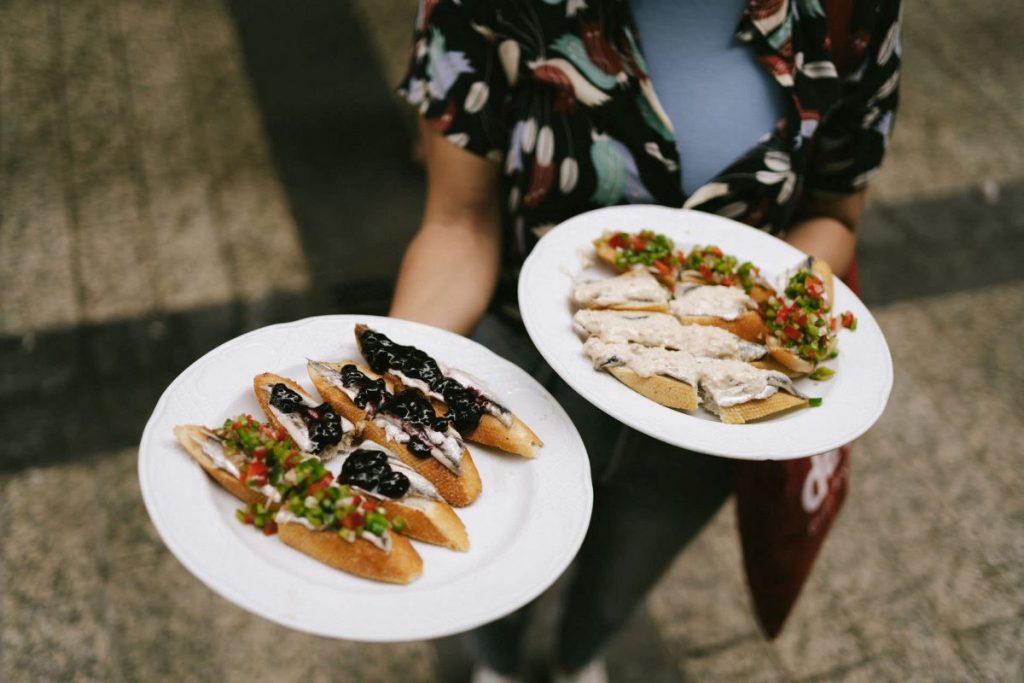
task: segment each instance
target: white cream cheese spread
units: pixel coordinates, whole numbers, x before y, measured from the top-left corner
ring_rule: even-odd
[[[680,285],[677,289],[676,297],[671,301],[670,309],[673,314],[680,317],[713,317],[725,320],[735,320],[747,311],[756,309],[756,302],[740,288],[714,285]]]
[[[669,296],[667,290],[661,286],[651,273],[642,269],[628,271],[614,278],[579,283],[574,287],[573,298],[577,305],[588,308],[602,308],[632,306],[639,307],[649,307],[668,304]]]
[[[576,324],[590,335],[607,342],[620,343],[637,343],[645,346],[662,347],[686,352],[698,357],[727,358],[749,361],[763,357],[767,352],[764,346],[747,342],[727,331],[714,327],[698,325],[683,325],[672,315],[659,313],[611,311],[602,310],[579,310],[574,317]]]

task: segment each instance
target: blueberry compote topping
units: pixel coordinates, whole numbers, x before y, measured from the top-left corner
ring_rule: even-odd
[[[343,435],[339,417],[326,402],[314,407],[308,407],[298,393],[290,389],[282,383],[277,383],[272,387],[270,397],[270,404],[282,412],[287,413],[297,413],[302,419],[308,430],[310,438],[316,446],[313,450],[316,454],[320,453],[330,446],[337,445],[341,440]]]
[[[354,401],[359,408],[373,412],[382,404],[387,393],[385,382],[381,379],[373,379],[360,372],[355,365],[349,364],[342,367],[341,372],[342,384],[347,388],[354,389],[357,393]]]
[[[409,389],[388,397],[380,407],[378,412],[393,416],[414,428],[405,430],[410,438],[406,445],[409,451],[418,458],[424,459],[432,455],[432,447],[425,431],[429,429],[444,434],[448,429],[449,424],[446,417],[436,415],[430,402],[417,391]]]
[[[458,431],[466,433],[476,428],[487,404],[492,404],[500,410],[505,410],[482,395],[475,389],[466,387],[453,378],[445,376],[434,359],[416,347],[397,344],[384,335],[371,329],[365,329],[360,336],[361,350],[374,371],[381,374],[391,371],[398,371],[408,377],[423,381],[435,393],[442,396],[449,409],[448,416]]]
[[[344,365],[341,371],[342,382],[345,387],[358,391],[353,401],[371,417],[378,414],[384,414],[395,418],[407,426],[402,430],[410,437],[406,445],[409,451],[418,458],[424,459],[432,456],[432,445],[426,430],[436,431],[443,435],[447,432],[449,425],[448,416],[437,416],[431,403],[416,390],[406,390],[395,396],[389,393],[383,380],[371,378],[359,371],[355,365]]]
[[[399,499],[407,493],[410,487],[410,481],[405,474],[392,470],[388,463],[388,459],[385,453],[375,450],[359,449],[348,456],[342,467],[340,479],[342,483],[358,487],[368,492],[375,492],[392,499]]]

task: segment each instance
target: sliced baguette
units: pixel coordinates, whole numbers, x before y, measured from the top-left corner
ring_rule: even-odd
[[[244,485],[238,478],[227,471],[217,467],[213,461],[195,440],[209,437],[213,435],[212,431],[205,427],[194,425],[179,425],[174,428],[174,434],[186,451],[202,468],[212,478],[226,490],[245,504],[267,503],[265,495]]]
[[[797,408],[809,406],[808,400],[780,391],[768,398],[753,400],[740,404],[719,409],[719,416],[722,422],[728,424],[742,424],[764,418]]]
[[[608,232],[593,241],[595,251],[599,259],[619,272],[624,272],[632,266],[628,266],[624,268],[619,266],[617,262],[618,251],[608,243],[609,238],[616,233]],[[654,275],[657,280],[671,289],[676,281],[676,276],[674,272],[663,272],[653,267],[646,267],[647,271]]]
[[[279,420],[271,408],[269,393],[266,388],[279,383],[283,384],[304,398],[315,404],[319,403],[313,396],[294,380],[272,373],[261,373],[255,377],[253,383],[255,396],[267,420],[276,427],[288,431],[287,427]],[[326,461],[343,451],[347,451],[350,447],[357,434],[354,424],[335,408],[335,412],[341,417],[342,439],[337,445],[331,446],[316,454],[320,459]]]
[[[649,377],[642,377],[626,367],[607,367],[606,370],[624,384],[644,396],[666,407],[683,410],[693,410],[697,408],[699,403],[698,392],[693,386],[672,378],[660,375],[653,375]]]
[[[360,427],[363,438],[374,442],[392,451],[404,462],[423,476],[435,486],[440,494],[452,506],[463,507],[473,502],[480,494],[482,486],[478,471],[468,449],[463,449],[460,471],[458,476],[434,457],[419,459],[404,445],[388,438],[385,428],[368,419],[365,411],[355,404],[346,393],[327,380],[310,361],[307,368],[310,378],[321,395],[336,412]],[[359,371],[372,379],[382,379],[369,368],[352,361],[324,363],[339,370],[346,365],[355,365]],[[384,378],[389,387],[396,386],[391,378]]]
[[[464,438],[473,442],[493,447],[526,457],[535,457],[534,449],[543,446],[541,439],[515,414],[511,413],[511,425],[507,426],[494,416],[485,413],[475,428],[463,434]],[[357,324],[354,330],[357,345],[364,354],[361,339],[363,333],[369,329],[367,325]],[[393,374],[385,373],[385,379],[396,392],[398,386],[405,387],[400,378]],[[446,414],[447,406],[434,395],[430,397],[439,414]],[[422,391],[422,387],[408,387],[417,389]]]
[[[392,542],[391,553],[386,553],[366,540],[346,541],[333,531],[315,531],[297,523],[285,523],[278,526],[278,535],[284,543],[332,567],[363,577],[391,583],[407,584],[421,576],[423,563],[421,558],[408,540],[400,535],[389,532]]]
[[[384,497],[374,498],[385,509],[389,517],[400,516],[407,522],[403,534],[413,539],[463,552],[468,551],[470,546],[468,534],[462,521],[447,503],[423,499],[411,500],[407,502],[392,500]]]
[[[536,457],[535,449],[543,446],[541,439],[516,415],[512,412],[511,416],[512,422],[511,426],[507,426],[491,414],[486,414],[482,416],[476,428],[464,435],[466,439],[476,443],[497,448],[501,450],[528,458]]]
[[[733,321],[710,316],[677,316],[681,323],[702,325],[718,327],[732,333],[746,341],[758,343],[763,343],[768,333],[766,325],[758,312],[749,309]]]

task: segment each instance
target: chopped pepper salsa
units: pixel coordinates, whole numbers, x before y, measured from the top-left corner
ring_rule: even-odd
[[[242,453],[244,459],[239,478],[246,486],[258,489],[269,484],[281,494],[282,505],[295,516],[304,519],[315,529],[336,531],[346,541],[353,541],[367,533],[380,538],[389,529],[400,533],[405,527],[405,521],[399,516],[388,519],[383,508],[371,499],[353,494],[349,486],[335,484],[332,475],[318,458],[303,455],[283,429],[260,423],[249,415],[240,415],[235,418],[226,420],[222,428],[213,431],[227,452]],[[273,504],[255,503],[236,511],[236,517],[245,524],[251,524],[270,536],[278,530],[274,519],[279,506]]]

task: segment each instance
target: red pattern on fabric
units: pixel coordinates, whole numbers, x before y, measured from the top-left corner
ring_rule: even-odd
[[[523,200],[524,206],[529,208],[533,208],[539,205],[550,189],[552,187],[555,175],[555,169],[553,164],[542,165],[534,160],[533,171],[529,188]]]
[[[432,119],[427,119],[432,128],[441,133],[447,132],[455,117],[456,111],[456,103],[450,99],[442,115]]]
[[[583,22],[581,26],[581,35],[588,57],[604,72],[611,75],[617,75],[623,71],[623,64],[620,56],[613,48],[606,38],[599,23],[595,22]]]
[[[572,83],[567,75],[558,68],[546,65],[537,65],[532,71],[534,80],[552,85],[569,94],[575,99],[575,93]]]
[[[747,6],[747,10],[753,20],[760,20],[771,16],[779,12],[788,0],[751,0]]]

